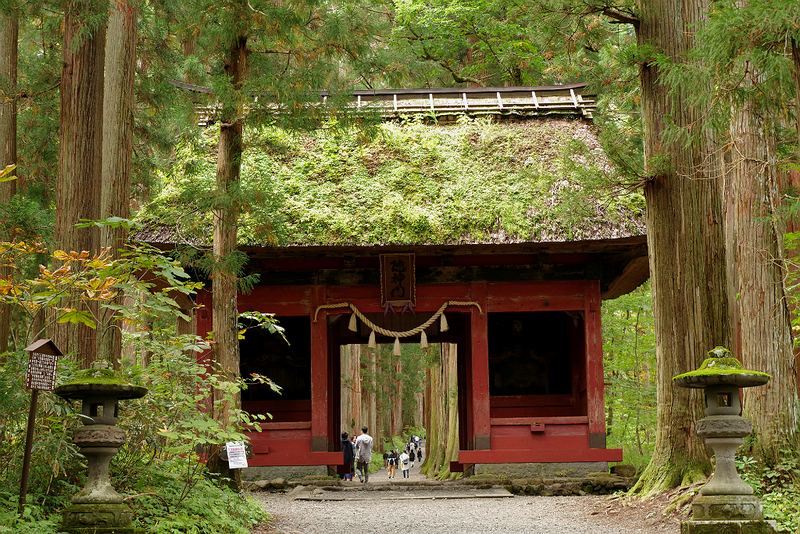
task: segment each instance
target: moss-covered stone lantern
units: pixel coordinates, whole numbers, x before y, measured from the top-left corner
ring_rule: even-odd
[[[770,374],[748,370],[723,347],[717,347],[708,352],[709,357],[702,364],[700,368],[674,377],[673,382],[680,387],[704,389],[706,417],[697,422],[697,432],[714,451],[715,461],[715,470],[711,478],[700,490],[700,494],[692,504],[692,518],[681,523],[681,534],[715,534],[723,532],[727,534],[763,534],[776,532],[774,522],[763,520],[763,510],[760,500],[753,495],[753,489],[740,478],[735,465],[735,452],[752,430],[752,422],[741,417],[740,388],[765,385],[770,379]]]
[[[66,399],[78,399],[82,401],[81,413],[84,425],[74,431],[73,442],[80,447],[80,452],[87,458],[88,472],[86,486],[71,499],[72,505],[64,509],[62,530],[72,534],[141,534],[141,530],[130,527],[132,520],[132,510],[123,500],[123,496],[116,492],[110,483],[109,472],[110,462],[126,439],[125,431],[115,425],[118,419],[119,400],[143,397],[147,392],[146,388],[126,383],[104,360],[93,363],[92,368],[81,372],[76,380],[56,387],[54,393]]]

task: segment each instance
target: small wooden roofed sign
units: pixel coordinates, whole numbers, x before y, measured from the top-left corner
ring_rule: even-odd
[[[56,373],[58,358],[64,355],[50,339],[41,339],[24,348],[23,350],[30,353],[26,379],[26,388],[44,391],[53,391],[55,387]]]

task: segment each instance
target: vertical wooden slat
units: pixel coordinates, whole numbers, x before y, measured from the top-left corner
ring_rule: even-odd
[[[605,436],[605,414],[603,382],[602,342],[600,284],[599,280],[586,280],[585,285],[585,319],[586,357],[587,397],[587,413],[589,421],[590,447],[593,441],[592,434],[598,435],[595,440]]]
[[[491,432],[490,421],[489,371],[488,354],[488,332],[487,317],[485,313],[487,309],[487,286],[485,282],[478,282],[471,285],[471,294],[472,300],[478,302],[484,312],[482,315],[476,308],[472,306],[471,318],[472,372],[472,415],[476,449],[490,449],[489,437]]]
[[[311,440],[312,452],[327,451],[328,403],[328,394],[327,389],[328,385],[327,328],[327,314],[325,310],[321,310],[318,315],[317,322],[311,322]],[[316,310],[318,306],[325,303],[325,286],[313,286],[311,292],[312,310]]]

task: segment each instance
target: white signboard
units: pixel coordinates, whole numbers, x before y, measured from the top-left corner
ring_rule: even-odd
[[[247,468],[248,466],[245,446],[244,442],[228,442],[226,445],[229,467],[230,469]]]

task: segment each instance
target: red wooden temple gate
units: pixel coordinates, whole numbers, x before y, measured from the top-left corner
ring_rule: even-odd
[[[622,461],[622,450],[606,448],[601,329],[601,299],[617,297],[635,288],[647,278],[646,238],[642,236],[581,242],[490,245],[387,247],[316,247],[246,248],[252,268],[262,274],[262,284],[248,294],[239,295],[239,309],[274,313],[286,328],[290,346],[257,336],[242,343],[242,374],[262,373],[285,387],[282,397],[256,386],[245,391],[242,407],[254,413],[270,412],[272,419],[251,435],[255,466],[336,466],[343,462],[339,451],[340,419],[340,345],[366,344],[371,330],[361,320],[355,333],[349,329],[351,307],[332,308],[324,306],[348,303],[364,314],[371,322],[393,331],[407,330],[426,321],[446,302],[470,303],[450,306],[444,311],[450,328],[442,333],[435,321],[427,331],[428,341],[458,344],[460,448],[458,468],[468,464]],[[399,252],[415,254],[416,303],[413,312],[385,314],[382,306],[379,255]],[[211,331],[211,294],[203,291],[199,296],[198,333]],[[400,341],[420,343],[419,335]],[[395,341],[378,335],[378,343]]]

